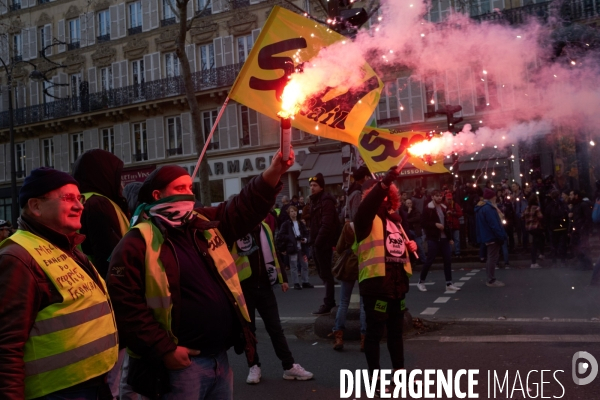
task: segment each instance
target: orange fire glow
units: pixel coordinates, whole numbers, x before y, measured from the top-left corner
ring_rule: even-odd
[[[282,102],[281,107],[281,111],[278,112],[277,115],[283,118],[292,118],[299,110],[306,97],[306,96],[303,92],[299,83],[292,78],[285,87],[281,97]]]
[[[408,152],[413,156],[418,157],[422,157],[426,155],[430,155],[434,156],[445,152],[449,152],[453,151],[449,148],[447,149],[443,148],[447,145],[446,141],[439,137],[437,137],[430,140],[425,140],[414,144],[408,148]]]

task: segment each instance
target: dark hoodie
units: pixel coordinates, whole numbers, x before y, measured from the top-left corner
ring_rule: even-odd
[[[82,228],[80,232],[86,236],[86,240],[82,243],[82,250],[93,262],[101,277],[106,277],[109,264],[108,260],[113,250],[122,237],[118,217],[113,205],[106,198],[99,196],[92,196],[85,204],[81,219]],[[106,150],[95,149],[86,152],[76,160],[73,169],[73,177],[78,181],[80,193],[95,192],[107,197],[117,204],[125,214],[129,215],[126,201],[121,195],[121,174],[123,167],[123,162],[116,156]]]

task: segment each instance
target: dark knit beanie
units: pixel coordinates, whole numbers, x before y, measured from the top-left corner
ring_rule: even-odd
[[[364,166],[359,167],[355,172],[354,170],[353,177],[356,182],[370,175],[370,173],[368,167]]]
[[[494,190],[487,188],[485,188],[483,194],[483,198],[487,200],[494,198],[496,196],[496,192]]]
[[[173,181],[178,178],[185,175],[189,175],[188,171],[182,167],[174,165],[166,165],[155,170],[147,176],[139,191],[138,200],[141,203],[153,203],[154,199],[152,195],[153,190],[162,190]]]
[[[34,198],[41,197],[47,193],[62,187],[68,184],[72,184],[79,186],[77,181],[69,174],[52,168],[42,167],[33,170],[25,179],[19,193],[19,204],[22,209],[30,198]]]
[[[309,178],[309,183],[312,182],[316,182],[320,187],[324,189],[325,185],[324,178],[322,174],[323,173],[318,173],[313,177]]]

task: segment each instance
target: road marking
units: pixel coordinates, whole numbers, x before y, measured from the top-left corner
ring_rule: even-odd
[[[433,285],[436,283],[434,282],[426,282],[428,283],[424,283],[424,285],[428,286]],[[417,286],[417,283],[411,283],[408,285],[413,286]]]
[[[555,343],[559,342],[564,343],[600,343],[600,335],[490,335],[488,336],[438,336],[437,339],[440,342],[455,342],[486,343],[518,343],[551,342]],[[421,340],[418,337],[409,340]],[[432,336],[425,340],[434,340]]]
[[[429,307],[424,310],[424,311],[419,314],[423,315],[433,315],[440,309],[438,308]]]
[[[437,298],[434,302],[435,303],[447,303],[450,298],[451,297],[441,297]]]
[[[459,279],[461,280],[459,281],[467,281],[471,279],[471,277],[464,277]]]
[[[477,269],[473,269],[473,270],[470,271],[472,272],[478,272],[481,270]]]
[[[579,319],[557,318],[549,320],[544,320],[540,318],[508,318],[501,320],[494,318],[462,318],[457,320],[463,322],[499,322],[497,321],[506,322],[531,322],[554,323],[593,323],[600,324],[600,321],[591,319]]]
[[[462,287],[464,284],[464,282],[457,282],[453,284],[458,287]]]
[[[470,272],[472,273],[467,273],[466,276],[473,276],[477,274],[475,273]]]

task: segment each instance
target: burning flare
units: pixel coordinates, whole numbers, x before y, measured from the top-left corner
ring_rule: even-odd
[[[306,98],[306,94],[302,92],[299,82],[293,79],[290,79],[283,92],[281,98],[281,111],[278,112],[277,115],[282,118],[293,118],[294,115],[299,112],[302,104]]]
[[[407,149],[411,156],[418,157],[422,157],[426,155],[430,155],[434,156],[443,153],[448,152],[452,152],[452,143],[448,144],[444,137],[448,136],[453,137],[450,135],[443,135],[445,136],[432,138],[431,140],[426,140],[413,144]]]

